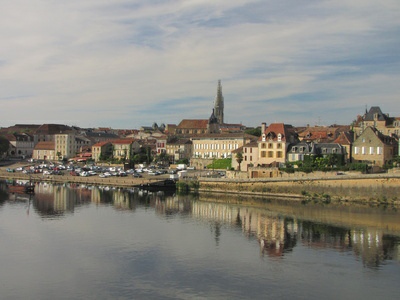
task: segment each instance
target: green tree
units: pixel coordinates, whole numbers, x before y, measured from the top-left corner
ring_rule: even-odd
[[[259,127],[255,128],[250,128],[245,130],[245,133],[259,137],[261,136],[261,128]]]
[[[241,163],[243,160],[243,156],[242,152],[238,152],[235,157],[237,162],[238,162],[239,166],[239,171],[241,171]]]
[[[1,136],[0,137],[0,156],[3,156],[3,154],[7,153],[7,152],[9,148],[9,141],[5,138]]]

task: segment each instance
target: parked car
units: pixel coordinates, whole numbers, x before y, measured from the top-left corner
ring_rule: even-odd
[[[133,173],[133,177],[136,178],[142,178],[143,176],[141,174],[137,173]]]

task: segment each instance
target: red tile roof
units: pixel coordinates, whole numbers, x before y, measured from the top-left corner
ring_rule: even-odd
[[[183,119],[177,127],[179,129],[187,129],[198,128],[207,129],[208,121],[208,119]]]

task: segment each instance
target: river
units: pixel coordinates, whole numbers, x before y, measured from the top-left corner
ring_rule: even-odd
[[[40,183],[36,185],[36,193],[32,196],[6,193],[4,183],[0,183],[0,299],[309,299],[394,299],[398,297],[400,277],[400,212],[394,207],[338,205],[269,199],[242,198],[226,194],[179,195],[79,185],[55,185]]]

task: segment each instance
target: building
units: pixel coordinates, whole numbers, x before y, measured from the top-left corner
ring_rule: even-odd
[[[353,162],[366,162],[375,166],[379,166],[381,167],[391,159],[398,153],[398,140],[392,137],[382,134],[377,128],[373,127],[366,127],[363,131],[359,137],[354,141],[352,154]]]
[[[166,152],[170,159],[170,163],[175,163],[180,160],[185,159],[186,159],[190,160],[192,153],[193,144],[191,140],[187,138],[171,138],[171,139],[167,141],[166,148]]]
[[[104,141],[94,144],[92,147],[92,159],[96,162],[97,162],[104,159],[105,158],[111,157],[113,150],[112,143],[109,141]]]
[[[128,161],[132,158],[134,154],[139,152],[140,150],[140,144],[136,141],[132,139],[119,139],[111,142],[112,144],[112,155],[114,159],[119,159]]]
[[[355,134],[355,137],[359,137],[366,128],[371,127],[375,128],[383,134],[388,136],[392,136],[398,138],[400,133],[400,118],[393,117],[389,117],[389,114],[386,114],[381,111],[380,107],[376,106],[372,106],[368,111],[366,110],[364,116],[358,116],[356,121],[355,121],[353,129]]]
[[[256,162],[257,162],[259,158],[258,143],[256,139],[256,138],[248,143],[247,143],[240,148],[232,152],[232,168],[236,171],[239,167],[239,165],[236,159],[236,153],[241,152],[242,154],[242,161],[240,165],[240,169],[242,171],[248,171],[249,167],[253,167]]]
[[[298,140],[293,127],[289,125],[281,123],[273,123],[266,127],[266,123],[262,123],[261,130],[261,136],[258,140],[258,147],[259,157],[256,166],[268,166],[274,163],[286,163],[286,158],[287,150],[290,144],[297,143]]]
[[[32,156],[34,147],[34,139],[32,135],[25,133],[16,133],[12,134],[7,134],[3,136],[9,141],[10,145],[10,149],[8,152],[8,156],[28,157]]]
[[[54,140],[55,148],[57,159],[67,159],[74,158],[78,152],[82,152],[83,148],[91,147],[91,140],[85,137],[86,136],[79,135],[74,132],[69,131],[69,132],[57,134],[54,134]]]
[[[57,159],[55,149],[55,142],[53,141],[43,141],[37,143],[34,148],[32,158],[38,160],[45,160],[52,161]]]

